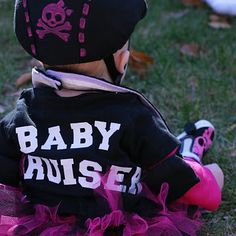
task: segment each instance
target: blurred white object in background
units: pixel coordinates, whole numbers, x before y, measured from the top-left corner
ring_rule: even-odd
[[[204,0],[214,11],[218,13],[223,14],[229,15],[236,16],[236,0]]]

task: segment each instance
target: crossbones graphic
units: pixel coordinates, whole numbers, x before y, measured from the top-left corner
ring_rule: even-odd
[[[68,41],[70,35],[69,32],[72,28],[72,26],[69,21],[66,21],[66,17],[71,15],[73,11],[69,9],[64,8],[64,4],[65,5],[63,0],[59,0],[59,2],[57,3],[51,3],[49,4],[43,9],[42,16],[38,21],[37,26],[41,28],[37,29],[36,32],[41,40],[42,39],[44,38],[46,34],[54,34],[66,42]],[[68,32],[63,32],[63,31],[67,31]]]
[[[42,20],[43,19],[39,19],[38,22],[37,26],[40,27],[44,28],[36,30],[37,33],[40,39],[42,39],[44,38],[46,34],[50,34],[51,33],[56,35],[66,42],[68,41],[70,34],[66,32],[61,32],[64,31],[70,31],[72,29],[72,25],[68,21],[63,24],[56,27],[52,28],[46,25]]]

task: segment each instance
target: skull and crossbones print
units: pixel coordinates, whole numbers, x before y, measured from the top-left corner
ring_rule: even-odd
[[[43,9],[42,16],[38,21],[37,26],[41,29],[37,29],[36,32],[38,35],[40,39],[42,39],[48,34],[53,34],[57,36],[66,42],[68,42],[70,36],[69,32],[71,31],[72,27],[72,26],[69,21],[66,21],[66,17],[71,15],[73,11],[70,9],[65,9],[63,0],[61,0],[57,3],[51,3],[49,4]]]

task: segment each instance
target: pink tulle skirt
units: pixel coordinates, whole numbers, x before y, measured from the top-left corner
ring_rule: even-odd
[[[15,236],[25,235],[30,236],[99,236],[107,235],[142,236],[177,236],[188,235],[192,236],[196,235],[201,226],[199,210],[195,210],[189,214],[189,206],[173,204],[172,206],[166,206],[165,202],[168,191],[168,184],[163,184],[159,195],[155,196],[144,186],[142,194],[157,204],[159,209],[155,216],[150,218],[144,218],[135,213],[131,214],[122,210],[119,205],[119,194],[115,192],[109,192],[101,189],[97,191],[99,195],[107,199],[111,209],[111,213],[103,216],[91,219],[87,219],[85,223],[81,225],[79,217],[73,216],[62,217],[57,214],[58,207],[50,208],[44,205],[36,205],[32,206],[27,201],[19,190],[0,185],[0,236],[4,236],[8,235]]]

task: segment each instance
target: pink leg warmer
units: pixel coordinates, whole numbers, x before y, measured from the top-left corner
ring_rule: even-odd
[[[191,166],[195,173],[199,178],[200,182],[194,186],[181,197],[178,201],[184,203],[195,205],[199,205],[198,206],[206,209],[207,210],[212,211],[216,210],[221,202],[221,190],[214,176],[209,169],[203,166],[197,162],[193,160],[187,159],[184,160]]]

